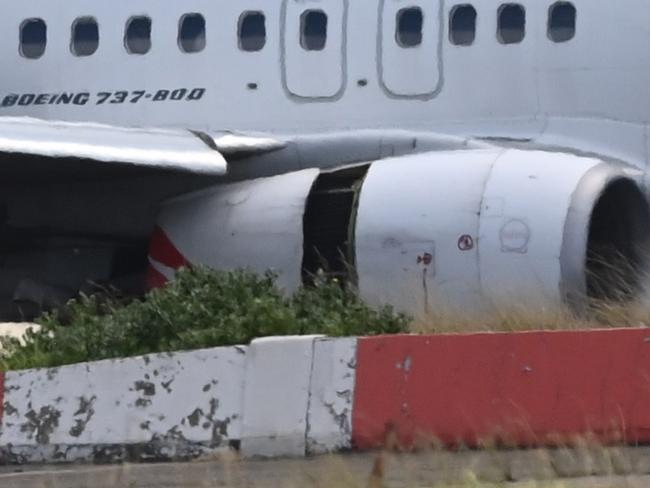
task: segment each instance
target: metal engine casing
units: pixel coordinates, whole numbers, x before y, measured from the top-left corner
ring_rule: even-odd
[[[649,208],[638,185],[643,173],[625,165],[562,152],[492,148],[488,149],[426,153],[391,158],[369,163],[365,174],[359,180],[347,230],[351,276],[364,300],[373,305],[389,304],[420,319],[438,312],[480,314],[494,307],[501,309],[524,307],[530,311],[559,308],[565,303],[580,309],[589,295],[589,252],[594,219],[607,220],[615,236],[632,255],[633,266],[642,268],[650,233]],[[322,172],[311,169],[282,175],[217,186],[170,201],[163,206],[157,223],[168,239],[187,261],[222,269],[247,268],[260,272],[271,269],[279,273],[279,286],[292,293],[304,280],[303,259],[305,248],[304,228],[307,204]],[[170,279],[174,265],[159,256],[150,255],[151,266]],[[605,196],[610,208],[595,210]],[[615,196],[606,197],[618,185]]]

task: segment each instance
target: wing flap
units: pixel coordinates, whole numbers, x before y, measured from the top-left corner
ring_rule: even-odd
[[[286,147],[287,142],[263,135],[257,136],[253,135],[230,133],[220,133],[212,136],[215,147],[223,154],[227,157],[236,159],[253,155],[272,152],[280,150]]]
[[[224,175],[227,171],[226,160],[217,147],[209,144],[195,132],[181,129],[150,129],[130,128],[88,123],[76,123],[52,121],[20,117],[0,117],[0,152],[31,155],[46,158],[67,158],[86,159],[98,162],[113,163],[209,175]]]

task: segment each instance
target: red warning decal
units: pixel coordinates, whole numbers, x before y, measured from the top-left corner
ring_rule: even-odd
[[[160,227],[156,227],[150,239],[149,256],[155,260],[171,268],[177,269],[184,266],[188,266],[191,264],[174,245],[167,235]]]

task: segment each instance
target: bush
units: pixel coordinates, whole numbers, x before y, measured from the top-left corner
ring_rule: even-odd
[[[285,297],[275,283],[275,276],[270,273],[261,276],[242,270],[231,272],[216,271],[201,267],[181,269],[174,280],[165,287],[151,291],[143,299],[126,303],[117,297],[108,295],[81,296],[59,311],[44,315],[36,321],[43,326],[39,331],[28,331],[23,345],[16,339],[2,339],[4,352],[0,358],[0,367],[5,370],[55,366],[87,361],[171,351],[240,344],[245,344],[257,337],[274,335],[321,334],[332,336],[385,334],[406,331],[408,317],[396,313],[388,306],[375,311],[364,304],[353,289],[318,276],[313,287],[299,289],[292,297]]]

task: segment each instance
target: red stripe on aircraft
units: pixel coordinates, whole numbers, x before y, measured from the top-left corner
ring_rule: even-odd
[[[619,329],[612,330],[505,333],[486,333],[465,335],[409,336],[361,338],[358,343],[357,370],[353,417],[353,445],[359,448],[373,448],[388,444],[411,448],[437,440],[452,447],[463,443],[474,447],[493,442],[518,446],[551,445],[569,441],[577,435],[593,435],[601,442],[650,442],[650,331],[646,329]]]
[[[157,270],[149,263],[147,270],[145,280],[145,284],[146,290],[151,290],[156,288],[160,288],[166,285],[169,280],[162,273]]]
[[[150,240],[149,253],[150,257],[168,267],[176,269],[184,266],[188,266],[190,263],[174,245],[164,231],[157,226],[154,230]]]

